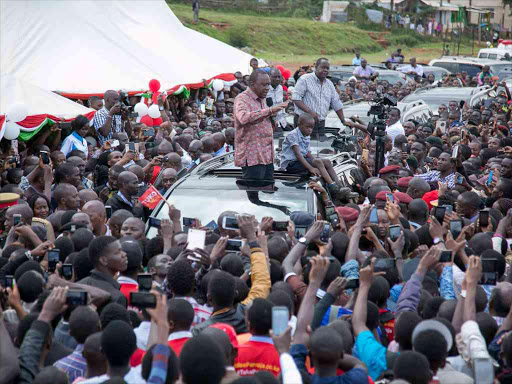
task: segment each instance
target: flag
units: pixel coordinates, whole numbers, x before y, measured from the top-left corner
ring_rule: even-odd
[[[144,206],[150,209],[154,209],[163,198],[161,194],[158,192],[154,186],[152,186],[140,197],[139,198],[139,202]]]

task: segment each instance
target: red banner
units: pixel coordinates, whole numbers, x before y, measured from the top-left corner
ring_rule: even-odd
[[[150,209],[154,209],[162,199],[162,195],[158,192],[154,186],[152,186],[140,197],[139,198],[139,202],[144,206]]]

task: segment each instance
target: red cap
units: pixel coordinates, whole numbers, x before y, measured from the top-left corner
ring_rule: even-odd
[[[345,222],[356,221],[359,215],[359,213],[356,209],[348,207],[342,207],[337,207],[335,208],[337,213],[342,217]]]
[[[397,201],[399,203],[401,202],[399,198],[396,193],[393,194],[392,192],[388,191],[379,191],[376,196],[376,200],[385,201],[387,201],[387,196],[388,194],[392,194],[396,202]]]
[[[424,194],[424,195],[422,198],[427,204],[430,210],[433,206],[437,206],[438,196],[438,190],[434,190]]]
[[[411,176],[407,177],[399,178],[397,184],[400,188],[401,187],[407,188],[409,184],[409,183],[413,178],[414,177]]]
[[[379,174],[381,175],[393,172],[398,172],[400,168],[400,166],[396,165],[389,165],[391,166],[387,166],[380,169]]]
[[[239,346],[235,329],[230,325],[226,323],[215,323],[211,325],[208,327],[216,328],[221,330],[226,333],[233,347],[233,348],[237,349],[238,347]]]
[[[407,204],[408,204],[413,200],[408,194],[401,192],[395,192],[394,195],[398,198],[400,203]]]

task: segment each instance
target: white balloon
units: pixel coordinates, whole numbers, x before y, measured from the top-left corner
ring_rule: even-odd
[[[12,140],[17,139],[20,133],[20,129],[19,125],[10,121],[6,123],[5,124],[5,128],[4,138],[8,140]]]
[[[136,104],[133,111],[137,113],[139,117],[142,117],[148,114],[148,107],[144,102],[140,102]]]
[[[27,117],[28,113],[28,106],[24,104],[20,103],[17,103],[10,106],[7,112],[7,116],[9,121],[14,122],[18,122],[22,121]]]
[[[214,80],[212,85],[214,90],[216,91],[220,91],[224,89],[224,82],[222,80],[216,79]]]
[[[151,118],[155,119],[159,117],[161,117],[160,111],[159,110],[159,106],[156,104],[154,104],[150,106],[148,110],[148,113]]]

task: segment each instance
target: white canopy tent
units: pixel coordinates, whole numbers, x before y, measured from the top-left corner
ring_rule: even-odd
[[[28,107],[29,116],[45,114],[66,119],[74,118],[80,114],[84,115],[94,111],[57,94],[33,85],[10,74],[2,74],[0,77],[0,93],[2,96],[0,99],[0,115],[6,114],[10,106],[17,103],[24,104]]]
[[[148,81],[153,78],[160,80],[162,90],[181,84],[196,83],[224,73],[242,72],[248,73],[251,56],[217,40],[184,27],[173,13],[164,0],[92,0],[70,1],[47,0],[0,1],[0,69],[2,73],[10,73],[44,89],[61,92],[67,96],[101,94],[108,89],[134,91],[148,90]]]

